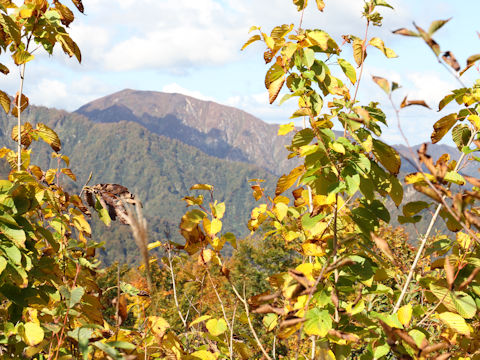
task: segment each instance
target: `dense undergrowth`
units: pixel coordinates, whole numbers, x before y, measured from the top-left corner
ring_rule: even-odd
[[[85,184],[77,195],[59,185],[60,174],[76,180],[69,158],[61,154],[61,139],[46,124],[22,122],[21,112],[28,106],[28,99],[22,92],[26,64],[33,59],[30,48],[34,42],[51,54],[55,44],[80,61],[82,54],[65,29],[75,19],[71,9],[57,1],[26,0],[22,6],[0,0],[0,46],[20,68],[20,88],[14,99],[0,91],[0,105],[18,119],[11,136],[18,144],[17,150],[1,147],[0,154],[12,166],[7,179],[0,181],[0,353],[3,358],[82,359],[257,359],[479,359],[478,310],[480,303],[480,255],[478,249],[480,218],[478,206],[480,179],[458,174],[465,161],[477,162],[478,145],[480,85],[464,86],[445,95],[438,108],[456,102],[455,111],[436,122],[431,138],[435,144],[450,132],[460,151],[456,160],[444,155],[434,163],[425,145],[413,156],[418,170],[399,180],[400,155],[378,137],[388,120],[376,101],[363,104],[356,101],[367,52],[380,50],[388,59],[397,55],[378,38],[368,38],[368,28],[382,25],[379,10],[388,11],[391,6],[382,0],[365,2],[366,36],[345,35],[341,41],[354,49],[352,62],[341,57],[342,47],[324,31],[283,25],[274,28],[269,35],[257,27],[245,46],[259,40],[266,44],[264,60],[271,65],[264,80],[273,104],[283,87],[289,92],[284,98],[297,98],[299,107],[292,116],[306,119],[300,131],[291,124],[280,126],[279,136],[295,131],[288,155],[299,159],[301,164],[279,178],[274,194],[265,191],[259,178],[250,183],[257,204],[248,223],[252,237],[242,241],[222,228],[227,204],[215,200],[214,186],[192,183],[192,193],[183,199],[188,207],[179,224],[183,244],[166,239],[151,242],[141,204],[125,187],[115,184]],[[102,270],[96,257],[99,245],[93,238],[88,220],[93,211],[107,226],[114,220],[129,226],[143,264],[137,269],[117,265]],[[428,29],[397,29],[396,34],[421,38],[446,67],[450,67],[457,78],[473,67],[480,55],[469,57],[463,71],[450,51],[444,53],[432,37],[447,21],[434,21]],[[420,235],[417,248],[410,245],[403,229],[391,227],[392,217],[383,202],[387,196],[401,209],[400,223],[417,223],[423,210],[432,209],[428,231]],[[57,167],[45,171],[30,162],[30,143],[38,140],[50,144]],[[411,186],[429,199],[403,203],[404,186]],[[372,78],[389,97],[400,85],[379,77]],[[431,233],[435,221],[444,221],[453,235]],[[404,106],[425,105],[421,100],[403,101],[398,107],[391,101],[398,118]],[[231,257],[224,257],[221,251],[228,242],[235,250]],[[308,2],[295,0],[294,5],[303,13]],[[149,255],[154,248],[162,249],[162,259]],[[343,137],[332,132],[334,123],[343,128]],[[76,8],[83,13],[82,0],[72,0]],[[316,0],[316,8],[322,12],[325,3]]]

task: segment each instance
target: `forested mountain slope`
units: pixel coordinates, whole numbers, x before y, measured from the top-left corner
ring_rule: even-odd
[[[274,176],[261,168],[248,164],[220,159],[210,156],[195,148],[176,140],[152,133],[138,123],[123,121],[116,123],[94,123],[81,115],[40,107],[31,107],[25,113],[25,121],[45,123],[57,132],[63,143],[62,153],[71,157],[71,169],[77,174],[78,182],[70,185],[77,192],[93,172],[91,184],[102,183],[118,183],[126,186],[141,199],[145,207],[145,212],[152,234],[153,240],[164,239],[166,231],[174,239],[179,240],[178,224],[185,210],[185,203],[181,198],[192,193],[189,189],[194,183],[209,183],[215,186],[215,196],[220,201],[225,201],[227,206],[225,229],[244,236],[247,232],[245,225],[254,202],[248,180],[252,178],[262,178],[267,180],[267,186],[273,188]],[[126,226],[116,225],[108,230],[95,222],[94,226],[97,238],[106,242],[106,252],[103,256],[107,262],[114,260],[124,260],[131,261],[137,252],[133,250],[135,246]],[[34,143],[33,147],[37,163],[45,170],[49,162],[51,167],[57,167],[57,160],[49,160],[51,151],[45,144]],[[15,121],[3,114],[0,118],[0,128],[9,129]],[[2,144],[14,145],[4,130],[0,139]],[[71,182],[64,175],[60,181]]]

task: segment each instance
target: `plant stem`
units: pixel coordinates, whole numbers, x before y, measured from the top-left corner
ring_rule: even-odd
[[[21,171],[21,162],[22,164],[21,157],[21,103],[23,90],[25,73],[26,64],[25,63],[21,65],[20,72],[20,83],[19,90],[17,94],[17,105],[16,103],[17,109],[17,145],[17,171]]]

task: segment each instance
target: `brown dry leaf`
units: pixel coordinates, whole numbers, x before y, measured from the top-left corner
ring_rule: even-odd
[[[392,31],[393,34],[396,34],[404,36],[419,37],[419,34],[406,28],[402,28]]]
[[[77,8],[81,13],[84,13],[84,7],[82,1],[83,0],[72,0],[72,1]]]
[[[457,72],[460,70],[460,66],[454,55],[449,51],[447,51],[442,55],[442,59]]]
[[[400,106],[402,108],[415,105],[420,106],[427,107],[425,108],[431,109],[428,105],[424,100],[407,100],[407,96],[405,96]]]
[[[444,264],[444,268],[446,275],[447,284],[448,284],[450,290],[452,290],[454,281],[455,279],[455,272],[453,267],[451,263],[450,262],[448,255],[445,259]]]
[[[380,237],[379,237],[373,233],[371,233],[371,236],[375,244],[390,261],[394,262],[395,260],[393,254],[386,240]]]
[[[85,188],[85,199],[88,205],[95,207],[95,197],[98,196],[99,200],[103,207],[107,210],[112,221],[116,220],[117,216],[121,223],[128,224],[128,216],[124,204],[125,203],[131,204],[136,206],[141,204],[135,200],[135,196],[129,192],[127,188],[118,184],[98,184],[94,186]]]

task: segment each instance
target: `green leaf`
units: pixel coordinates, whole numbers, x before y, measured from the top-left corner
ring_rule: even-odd
[[[471,136],[471,131],[469,127],[467,125],[463,124],[457,124],[452,130],[452,138],[458,149],[461,151],[461,149],[467,145],[469,140]]]
[[[123,360],[124,356],[118,351],[114,348],[109,345],[106,344],[99,341],[97,341],[93,343],[93,345],[115,360]]]
[[[19,49],[12,54],[12,58],[17,66],[18,65],[24,64],[34,59],[34,56],[27,51],[23,50],[19,48]]]
[[[414,202],[407,203],[403,208],[403,213],[406,217],[410,217],[429,207],[430,205],[429,203],[422,201],[412,201]]]
[[[315,136],[311,128],[307,128],[300,131],[295,134],[292,140],[292,146],[296,148],[298,148],[307,145],[313,140],[314,136]]]
[[[445,312],[438,315],[439,318],[443,323],[456,332],[463,335],[470,336],[470,329],[464,319],[464,318],[457,314],[449,312]]]
[[[356,73],[355,68],[347,61],[343,59],[339,58],[338,57],[337,61],[340,66],[342,69],[342,70],[349,80],[354,84],[356,83]]]
[[[68,306],[71,308],[73,307],[80,302],[82,297],[83,297],[85,291],[83,287],[77,287],[73,289],[72,289],[70,293],[70,297]]]
[[[393,175],[397,175],[400,169],[401,164],[401,160],[400,156],[396,150],[388,145],[379,140],[373,139],[373,152],[377,160]]]
[[[433,133],[431,135],[431,139],[433,144],[434,144],[440,141],[456,123],[457,121],[457,113],[453,113],[443,117],[439,120],[433,125],[434,129]]]
[[[437,20],[432,22],[429,28],[428,33],[430,36],[432,35],[442,27],[449,21],[452,19],[450,17],[449,19],[443,20]]]
[[[206,327],[210,334],[214,336],[218,336],[222,334],[226,331],[228,330],[227,324],[224,319],[211,319],[206,322]]]
[[[189,326],[190,327],[202,322],[211,318],[211,316],[209,315],[204,315],[202,316],[201,316],[192,321]]]
[[[445,176],[444,179],[446,181],[451,182],[449,183],[454,183],[458,185],[463,185],[465,184],[465,180],[463,177],[463,176],[456,172],[452,171],[448,171]]]
[[[95,209],[97,213],[104,224],[108,227],[111,225],[111,218],[109,214],[107,209],[103,207],[101,203],[98,195],[96,195]]]
[[[14,20],[7,15],[5,15],[0,13],[0,25],[3,30],[17,45],[20,44],[21,40],[21,35],[19,27],[17,25]]]
[[[277,326],[278,322],[278,315],[271,313],[266,315],[265,315],[262,320],[262,322],[266,328],[269,333],[271,331]]]
[[[306,320],[304,324],[304,330],[307,335],[316,335],[320,337],[325,337],[332,328],[333,322],[328,310],[316,308],[313,308],[307,312],[306,316]]]

